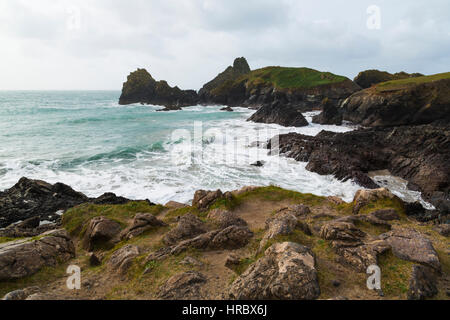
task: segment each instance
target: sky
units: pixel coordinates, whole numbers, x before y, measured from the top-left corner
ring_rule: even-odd
[[[0,90],[120,90],[128,74],[138,68],[146,68],[157,81],[163,79],[183,89],[198,89],[230,65],[236,57],[246,57],[252,69],[270,66],[308,67],[354,78],[360,71],[373,68],[393,72],[403,71],[430,74],[450,71],[450,0],[314,0],[99,0],[0,0]]]

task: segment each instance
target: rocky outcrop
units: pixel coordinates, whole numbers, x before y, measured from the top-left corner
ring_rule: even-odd
[[[106,248],[111,248],[120,241],[120,236],[121,228],[120,224],[104,217],[100,216],[92,219],[88,224],[87,228],[84,235],[82,243],[84,248],[89,251],[94,251],[97,247]]]
[[[358,214],[363,207],[371,203],[384,199],[395,200],[399,203],[403,203],[398,197],[391,193],[388,189],[384,188],[368,190],[360,190],[355,194],[353,202],[354,206],[353,207],[353,214]]]
[[[401,259],[419,263],[426,265],[437,271],[441,271],[441,266],[440,261],[431,241],[423,236],[422,234],[412,229],[406,229],[396,229],[388,233],[381,235],[380,238],[386,241],[392,248],[394,255]]]
[[[213,209],[208,215],[208,219],[217,224],[217,225],[220,229],[224,229],[231,226],[235,225],[236,226],[240,226],[244,227],[247,226],[247,222],[244,220],[238,217],[235,213],[228,211],[220,209]]]
[[[378,188],[377,184],[368,176],[368,172],[388,169],[393,175],[401,177],[409,182],[409,186],[423,193],[423,197],[437,207],[444,215],[450,211],[450,122],[438,122],[433,124],[418,126],[406,126],[394,128],[379,128],[363,129],[345,133],[335,133],[323,131],[315,137],[292,133],[279,136],[279,151],[286,156],[304,162],[308,162],[307,170],[324,175],[333,175],[342,180],[353,180],[365,188]],[[272,149],[270,140],[267,148]]]
[[[14,223],[32,218],[40,218],[40,221],[59,222],[62,214],[66,210],[84,203],[91,203],[101,205],[109,204],[114,205],[127,203],[131,200],[122,197],[118,197],[112,193],[107,193],[97,198],[90,198],[66,185],[61,183],[57,183],[53,185],[43,181],[37,180],[32,180],[25,178],[21,178],[18,183],[11,188],[3,192],[0,192],[0,228],[6,227]]]
[[[59,183],[52,185],[43,181],[22,178],[17,184],[0,195],[0,228],[5,227],[15,222],[33,217],[39,217],[43,220],[56,221],[60,219],[60,215],[57,214],[58,211],[67,209],[89,201],[89,198],[66,185]]]
[[[160,287],[158,297],[165,300],[191,300],[200,299],[204,298],[202,293],[202,289],[203,285],[207,282],[207,278],[202,274],[198,272],[193,271],[189,271],[184,273],[178,274],[170,278],[164,285]]]
[[[315,258],[314,254],[310,249],[299,244],[286,242],[275,244],[265,251],[265,256],[249,267],[231,286],[229,293],[229,298],[239,300],[313,300],[318,298],[320,294],[320,290],[315,265]]]
[[[202,103],[229,105],[234,103],[236,99],[232,94],[229,94],[233,92],[230,89],[236,80],[242,76],[248,74],[251,70],[246,59],[243,57],[235,59],[233,66],[229,66],[225,71],[221,73],[215,78],[211,81],[204,85],[202,89],[200,89],[199,93],[199,97]],[[228,109],[224,111],[233,111]]]
[[[163,240],[166,245],[173,245],[183,240],[187,239],[191,239],[203,233],[208,232],[206,226],[199,218],[192,214],[188,214],[182,217],[181,217],[178,223],[177,227],[169,231],[165,236]]]
[[[286,105],[279,101],[276,101],[271,104],[267,104],[263,106],[254,114],[247,120],[259,123],[274,124],[278,124],[287,127],[299,127],[308,126],[309,124],[303,115],[301,110],[295,107],[290,105]]]
[[[154,228],[167,226],[168,225],[155,217],[154,215],[150,214],[138,213],[134,218],[130,227],[126,228],[121,234],[120,238],[123,240],[129,240],[136,237],[141,235],[146,232]]]
[[[57,230],[42,234],[38,240],[26,239],[0,244],[0,281],[9,281],[33,275],[45,266],[49,266],[53,267],[58,265],[59,263],[67,261],[75,256],[75,249],[72,241],[66,231],[62,230]]]
[[[170,108],[192,106],[198,104],[199,100],[197,93],[193,90],[182,90],[177,87],[170,87],[165,80],[157,81],[144,69],[138,69],[137,71],[133,72],[128,76],[127,81],[123,85],[122,93],[118,104],[124,105],[138,103],[157,105],[161,105]]]
[[[437,120],[450,122],[450,74],[445,78],[440,80],[414,83],[414,82],[403,85],[403,82],[396,83],[395,81],[391,83],[380,84],[375,87],[358,92],[349,97],[342,105],[342,113],[345,120],[367,127],[380,127],[427,124]]]
[[[385,71],[373,70],[365,70],[367,71],[360,72],[354,80],[354,82],[364,89],[369,88],[374,85],[380,83],[388,81],[404,79],[419,77],[423,76],[423,74],[417,73],[409,74],[405,72],[401,72],[393,74],[389,73]]]
[[[224,198],[224,195],[221,190],[213,191],[197,190],[194,196],[194,197],[192,205],[200,210],[205,210],[207,209],[217,200]]]
[[[34,237],[46,232],[59,228],[57,224],[51,223],[40,225],[40,218],[36,216],[28,219],[20,223],[10,225],[6,228],[0,230],[0,237],[13,238],[19,238]]]
[[[325,125],[342,125],[343,120],[343,116],[339,108],[332,104],[330,100],[326,97],[322,102],[321,106],[322,112],[322,113],[318,115],[313,117],[313,123]]]

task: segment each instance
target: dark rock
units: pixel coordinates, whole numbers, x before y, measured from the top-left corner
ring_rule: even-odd
[[[279,151],[286,156],[304,162],[309,162],[306,169],[324,175],[333,175],[337,178],[343,180],[355,179],[365,188],[376,188],[377,186],[368,176],[368,172],[387,169],[393,174],[415,184],[420,187],[424,199],[435,205],[442,214],[446,214],[450,204],[450,122],[437,122],[429,125],[363,129],[345,133],[335,133],[323,131],[315,137],[292,133],[279,136]],[[272,149],[270,140],[267,149]],[[366,180],[360,178],[366,176]]]
[[[431,298],[438,294],[437,284],[437,280],[433,269],[420,265],[414,265],[408,291],[408,300],[423,300],[427,298]]]
[[[258,167],[262,167],[266,164],[265,163],[264,161],[258,161],[252,164],[251,165],[251,166]]]
[[[371,213],[371,215],[381,220],[386,221],[400,220],[400,216],[399,215],[395,209],[385,209],[383,210],[378,210],[374,212]]]
[[[89,260],[89,265],[93,267],[99,266],[101,265],[101,261],[99,257],[94,253],[90,253],[88,254]]]
[[[340,112],[338,108],[334,105],[331,102],[328,98],[325,98],[322,102],[321,107],[323,112],[319,115],[314,117],[313,118],[312,122],[315,123],[325,125],[342,125],[343,120],[343,116]]]
[[[121,228],[120,224],[107,218],[99,216],[94,218],[89,222],[85,233],[82,242],[84,249],[91,251],[95,250],[97,247],[106,248],[112,248],[116,243],[120,241],[120,236]]]
[[[114,193],[106,193],[101,196],[97,198],[92,200],[91,202],[98,205],[121,205],[126,204],[131,201],[131,200],[121,197],[116,196]]]
[[[245,94],[245,88],[242,87],[243,91],[241,91],[239,86],[234,87],[234,82],[240,77],[247,74],[251,71],[248,63],[244,57],[235,59],[233,66],[229,66],[225,71],[221,73],[211,81],[204,85],[202,89],[199,92],[199,96],[202,103],[222,104],[227,105],[232,104],[237,100],[243,99],[239,96]],[[230,111],[229,109],[224,111]]]
[[[312,300],[317,299],[320,295],[320,291],[315,263],[315,258],[314,254],[310,249],[295,243],[286,243],[276,243],[265,252],[265,256],[252,265],[237,279],[233,283],[229,292],[229,298],[239,300]]]
[[[287,127],[299,127],[308,126],[309,124],[303,115],[301,110],[295,107],[290,106],[286,105],[279,101],[276,101],[271,104],[264,105],[254,114],[247,120],[260,123],[277,124]]]
[[[338,280],[334,280],[330,283],[332,283],[333,287],[337,288],[341,286],[341,282]]]
[[[167,82],[163,80],[159,81],[154,80],[152,76],[144,69],[138,69],[137,71],[133,72],[128,76],[127,81],[123,85],[122,94],[118,103],[123,105],[137,103],[141,103],[166,106],[170,108],[192,106],[198,104],[199,100],[197,93],[193,90],[182,90],[177,87],[170,87]]]
[[[54,221],[58,220],[60,217],[56,212],[76,206],[89,200],[85,195],[75,191],[68,186],[60,183],[52,185],[42,181],[34,180],[30,180],[26,178],[22,178],[17,184],[10,189],[5,191],[0,197],[0,216],[4,219],[0,219],[0,229],[21,220],[26,220],[33,217],[39,217],[43,220]]]
[[[171,230],[165,235],[164,239],[164,243],[168,245],[173,245],[183,240],[187,239],[191,239],[203,233],[207,232],[206,226],[200,219],[192,214],[188,214],[182,217],[181,217],[178,223],[177,227]]]
[[[442,224],[434,227],[434,228],[432,229],[438,233],[443,236],[448,237],[450,236],[450,224]]]
[[[234,110],[230,107],[227,107],[220,109],[221,111],[234,112]]]
[[[367,70],[358,74],[358,75],[354,80],[354,82],[364,89],[369,88],[374,85],[380,83],[393,80],[397,80],[418,77],[423,76],[423,74],[417,73],[410,74],[403,72],[392,74],[384,71],[374,70]]]

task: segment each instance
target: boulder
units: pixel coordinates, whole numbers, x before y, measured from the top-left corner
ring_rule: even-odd
[[[160,287],[159,291],[158,298],[165,300],[199,300],[203,298],[202,289],[203,285],[207,282],[207,278],[202,274],[198,272],[193,271],[189,271],[184,273],[178,274],[170,278],[165,284]]]
[[[441,271],[441,265],[437,254],[431,241],[423,236],[422,234],[412,229],[402,228],[397,228],[380,236],[380,238],[386,241],[392,248],[394,255],[401,259],[419,263],[426,265],[437,271]]]
[[[30,295],[38,293],[41,289],[38,287],[29,287],[31,288],[27,288],[13,291],[5,295],[2,300],[15,301],[22,301],[27,299]]]
[[[348,242],[354,244],[361,244],[362,239],[366,238],[366,234],[355,226],[353,223],[345,220],[338,219],[330,222],[322,226],[320,233],[320,238],[327,240],[343,242]]]
[[[207,210],[215,201],[224,197],[224,195],[221,190],[214,191],[210,191],[200,190],[195,193],[192,205],[200,210]]]
[[[154,228],[166,226],[168,225],[155,217],[154,215],[146,213],[138,213],[134,218],[132,222],[131,226],[122,231],[121,236],[120,236],[122,240],[129,240],[136,237],[141,235],[146,232]]]
[[[335,105],[327,98],[325,98],[322,102],[321,106],[322,110],[321,114],[318,115],[313,117],[313,123],[325,125],[342,125],[343,120],[343,116],[340,112],[336,105]]]
[[[187,207],[188,205],[174,201],[169,201],[165,206],[166,208],[173,209],[179,209]]]
[[[120,236],[121,228],[120,224],[105,217],[100,216],[94,218],[89,222],[82,241],[83,248],[89,251],[93,251],[99,246],[107,248],[112,248],[116,243],[120,241]]]
[[[303,115],[301,110],[295,107],[286,105],[279,101],[276,101],[271,104],[264,105],[254,114],[247,120],[252,122],[271,124],[276,124],[287,127],[302,127],[310,125]]]
[[[138,257],[140,253],[140,249],[136,246],[132,245],[126,245],[113,253],[108,262],[109,267],[113,269],[116,273],[121,275],[125,275],[128,271],[136,257]]]
[[[408,296],[408,300],[423,300],[427,298],[431,298],[438,294],[437,281],[436,276],[434,270],[428,267],[420,265],[414,265],[413,268],[411,278],[409,285]]]
[[[370,215],[378,219],[383,221],[387,221],[400,220],[400,216],[399,215],[395,209],[381,209],[383,210],[378,210],[374,212],[373,211]]]
[[[229,291],[229,298],[240,300],[313,300],[318,298],[320,294],[320,290],[315,265],[315,257],[313,253],[310,249],[299,244],[286,242],[275,244],[265,251],[265,256],[252,265],[237,279],[233,283]]]
[[[379,240],[373,241],[356,246],[351,245],[344,242],[339,242],[339,246],[336,247],[336,252],[339,256],[338,261],[343,264],[351,266],[355,270],[360,273],[366,273],[368,267],[372,265],[378,265],[378,258],[390,249],[390,246],[385,241]]]
[[[241,218],[240,218],[234,213],[226,210],[218,209],[213,209],[208,215],[208,219],[209,219],[216,223],[220,229],[224,229],[230,226],[243,226],[243,227],[247,226],[247,222]]]
[[[434,227],[434,228],[432,229],[438,233],[443,236],[448,237],[450,236],[450,224],[442,224]]]
[[[75,256],[75,249],[74,244],[65,230],[55,230],[42,234],[37,240],[27,239],[0,244],[0,281],[8,281],[23,278],[34,274],[46,266],[54,267],[61,263],[69,260]]]
[[[191,239],[203,233],[207,232],[207,229],[204,223],[197,217],[190,213],[180,218],[177,227],[169,231],[165,236],[163,240],[166,245],[173,245],[183,240],[187,239]]]

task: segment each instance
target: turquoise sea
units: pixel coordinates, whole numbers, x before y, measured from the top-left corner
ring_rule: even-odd
[[[111,192],[134,199],[149,199],[154,202],[163,203],[172,200],[187,202],[192,199],[195,191],[199,189],[220,189],[227,191],[250,185],[277,185],[294,190],[328,196],[335,195],[350,201],[359,187],[350,181],[342,182],[330,176],[320,176],[305,169],[306,164],[275,155],[269,156],[266,149],[256,146],[255,141],[266,141],[279,133],[297,132],[314,135],[325,129],[340,132],[354,129],[349,126],[324,126],[312,124],[304,128],[286,128],[275,125],[257,124],[245,121],[254,111],[237,107],[234,113],[221,111],[219,106],[199,106],[186,108],[182,111],[156,112],[162,107],[137,105],[118,106],[119,91],[50,92],[40,91],[0,91],[0,190],[10,188],[23,176],[52,182],[63,182],[90,196],[98,196],[105,192]],[[259,168],[250,165],[259,160],[264,161],[266,166]],[[310,121],[312,114],[305,114]]]

